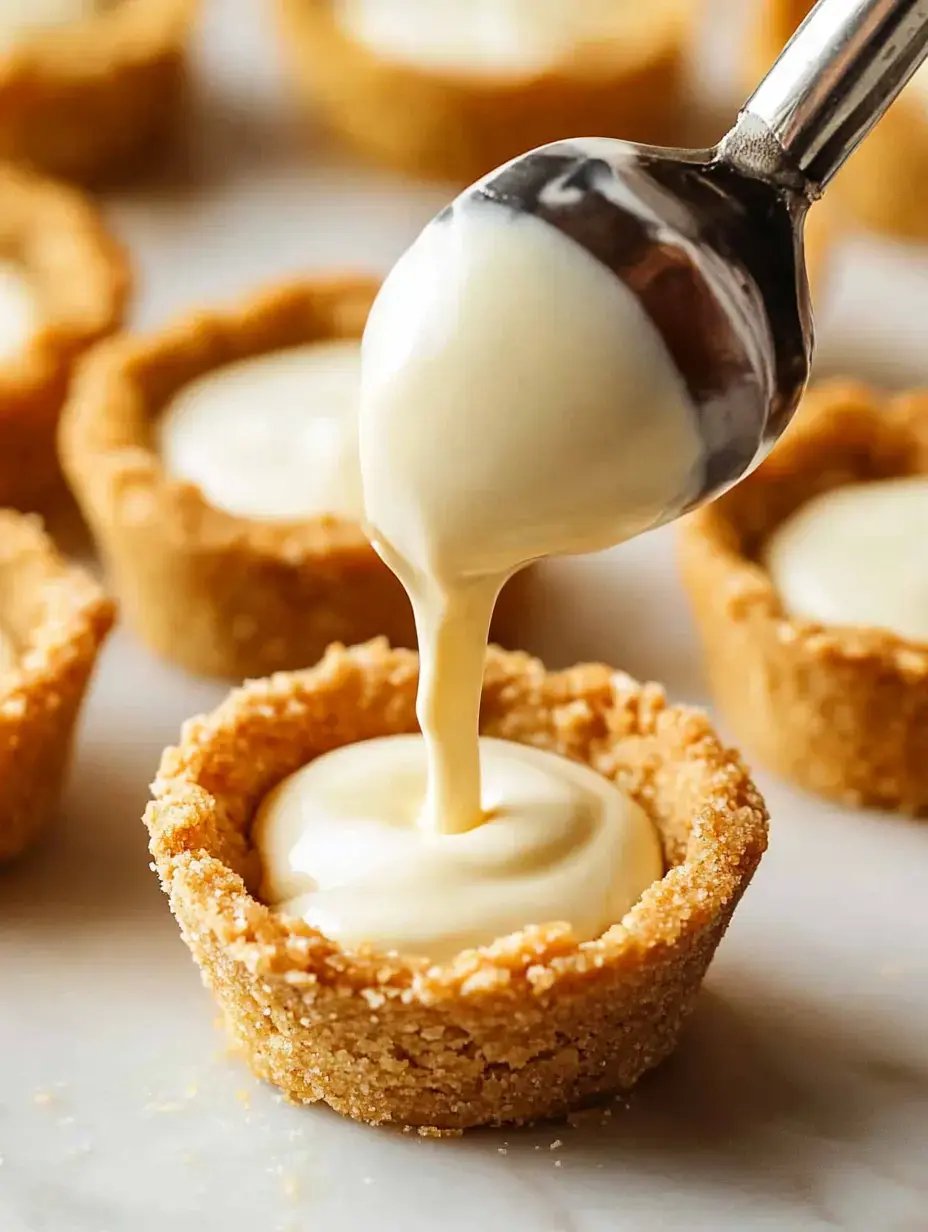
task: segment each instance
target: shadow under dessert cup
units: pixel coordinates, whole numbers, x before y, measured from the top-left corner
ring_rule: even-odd
[[[865,226],[891,235],[918,240],[928,240],[928,210],[924,207],[928,196],[928,67],[923,67],[840,172],[827,196]],[[754,27],[752,48],[748,60],[755,80],[768,68],[813,7],[812,0],[762,0]]]
[[[797,515],[821,511],[824,495],[856,499],[868,484],[882,500],[886,481],[923,478],[928,487],[928,394],[883,397],[851,383],[829,383],[810,393],[788,434],[761,468],[712,506],[692,515],[683,526],[680,543],[682,571],[701,635],[709,677],[720,706],[737,737],[769,767],[809,789],[853,806],[872,805],[922,815],[928,812],[928,639],[913,640],[888,628],[824,621],[790,613],[769,571],[770,552]],[[845,586],[850,575],[869,611],[900,595],[912,613],[925,612],[925,578],[917,570],[925,557],[892,548],[906,526],[871,543],[880,511],[861,507],[855,516],[868,541],[840,546]],[[794,564],[812,579],[813,600],[834,602],[835,569],[806,558]],[[866,561],[877,570],[867,584]],[[921,510],[925,508],[925,487],[921,487]]]
[[[323,468],[335,483],[353,483],[357,446],[348,436],[307,435],[306,422],[313,414],[312,374],[300,365],[325,349],[320,397],[344,416],[338,431],[349,429],[346,383],[354,392],[358,378],[357,347],[378,284],[373,279],[350,277],[291,284],[254,297],[237,309],[200,313],[150,336],[117,338],[97,349],[77,376],[61,427],[60,446],[63,465],[102,554],[127,620],[153,650],[196,672],[239,679],[313,664],[331,642],[356,643],[381,634],[395,645],[415,645],[413,614],[402,586],[374,552],[361,529],[352,496],[342,514],[311,511],[305,516],[287,516],[286,500],[324,486]],[[165,464],[166,437],[159,446],[158,427],[167,408],[184,400],[190,435],[173,437],[172,456],[200,481],[177,477]],[[239,370],[258,392],[238,395],[230,383],[215,404],[218,420],[196,419],[204,404],[202,380],[237,378]],[[493,629],[504,643],[524,604],[527,583],[521,577],[505,590]],[[258,495],[251,490],[258,474],[271,480]],[[216,504],[219,494],[235,509],[255,510],[244,514]],[[216,430],[215,450],[203,435]]]
[[[101,646],[114,620],[114,607],[88,575],[61,559],[36,517],[0,509],[0,862],[20,854],[40,833],[53,814],[58,801],[81,704]]]
[[[165,752],[146,816],[154,861],[185,938],[251,1067],[296,1102],[322,1101],[359,1120],[448,1130],[556,1116],[606,1093],[626,1089],[673,1050],[709,962],[766,845],[767,819],[762,802],[737,756],[722,747],[702,713],[666,704],[662,691],[599,665],[550,674],[529,656],[489,650],[483,691],[481,732],[561,754],[612,780],[642,806],[659,834],[666,871],[627,913],[598,939],[579,943],[565,924],[540,924],[438,965],[362,947],[344,949],[301,920],[272,910],[254,897],[261,872],[249,831],[257,808],[275,785],[308,762],[348,743],[416,730],[417,657],[377,642],[347,650],[335,646],[314,669],[246,685],[212,714],[186,724],[179,747]]]
[[[528,148],[580,133],[617,136],[660,144],[680,144],[684,117],[684,56],[702,5],[700,0],[657,0],[646,7],[617,0],[481,0],[462,5],[410,4],[403,0],[276,0],[284,54],[306,103],[323,114],[333,129],[366,155],[408,173],[468,182]]]
[[[117,329],[122,321],[129,289],[128,267],[123,251],[107,231],[98,210],[75,189],[9,166],[0,165],[0,505],[42,510],[63,489],[54,436],[75,362],[95,342]]]
[[[70,179],[93,180],[123,172],[164,135],[176,116],[185,81],[185,46],[198,6],[198,0],[18,0],[0,10],[0,156]]]

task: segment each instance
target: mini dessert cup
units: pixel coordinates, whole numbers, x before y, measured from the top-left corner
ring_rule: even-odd
[[[924,207],[928,196],[928,87],[909,85],[842,170],[828,196],[839,200],[860,223],[872,229],[909,239],[928,240],[928,210]],[[754,45],[749,61],[756,77],[767,70],[812,8],[815,0],[761,0],[753,35]]]
[[[296,284],[256,297],[237,310],[202,313],[150,337],[116,339],[100,348],[81,369],[63,420],[60,441],[63,465],[104,558],[127,619],[152,649],[195,672],[241,679],[314,663],[333,640],[354,644],[382,634],[396,645],[413,645],[416,637],[411,609],[402,586],[374,552],[357,522],[327,514],[298,521],[265,521],[238,516],[212,506],[196,485],[167,475],[154,443],[153,425],[161,409],[185,383],[232,362],[302,344],[360,337],[377,284],[368,278],[339,278]],[[522,604],[526,583],[520,576],[502,592],[494,628],[503,641]]]
[[[64,562],[42,530],[38,519],[2,509],[0,513],[0,862],[20,854],[38,835],[53,814],[58,801],[80,707],[97,655],[114,619],[114,607],[85,572]]]
[[[737,737],[769,767],[811,790],[853,806],[874,805],[916,814],[928,813],[928,646],[908,642],[890,632],[853,626],[827,626],[788,615],[758,555],[770,534],[807,500],[843,484],[928,473],[928,395],[909,395],[887,401],[854,384],[830,383],[808,395],[793,427],[762,467],[712,505],[689,516],[679,540],[682,571],[701,635],[709,677],[721,708]]]
[[[702,0],[656,0],[645,23],[638,14],[623,20],[619,4],[616,19],[625,22],[616,38],[565,51],[562,62],[543,68],[493,72],[425,66],[401,58],[387,57],[355,35],[338,14],[338,0],[276,0],[283,48],[302,98],[314,111],[320,108],[335,131],[368,157],[408,173],[469,182],[523,151],[556,139],[586,134],[609,135],[655,143],[680,144],[685,108],[683,94],[684,56]]]
[[[738,756],[722,747],[702,713],[666,704],[662,690],[594,664],[551,675],[527,655],[488,651],[481,724],[483,733],[532,744],[584,762],[626,789],[646,810],[660,833],[667,871],[602,938],[578,945],[565,924],[540,923],[440,966],[367,948],[346,951],[300,920],[279,915],[253,897],[261,872],[248,832],[256,809],[271,787],[315,757],[350,742],[416,730],[417,657],[376,642],[349,650],[334,646],[313,670],[256,682],[234,692],[213,714],[187,723],[179,746],[164,754],[146,817],[154,860],[182,932],[251,1068],[299,1104],[322,1100],[356,1120],[447,1130],[557,1116],[593,1098],[628,1088],[672,1051],[718,943],[766,845],[768,815]]]
[[[86,181],[121,172],[164,135],[176,115],[185,79],[185,44],[198,7],[198,0],[110,0],[97,11],[60,26],[36,28],[14,40],[0,56],[0,156],[66,178]]]
[[[0,166],[0,255],[21,275],[35,302],[35,328],[22,347],[0,356],[0,506],[14,506],[24,510],[43,508],[62,488],[55,441],[58,420],[76,359],[97,340],[118,328],[122,321],[129,289],[128,267],[122,249],[108,233],[96,208],[76,190],[11,167]]]

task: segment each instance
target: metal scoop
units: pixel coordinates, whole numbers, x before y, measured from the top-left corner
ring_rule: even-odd
[[[820,0],[718,146],[706,151],[671,150],[600,138],[561,141],[532,151],[493,172],[464,193],[449,209],[496,208],[535,214],[583,247],[635,292],[663,338],[691,400],[704,444],[704,467],[669,518],[712,498],[759,462],[788,425],[806,385],[813,348],[813,328],[803,250],[803,226],[808,209],[928,55],[928,0]]]

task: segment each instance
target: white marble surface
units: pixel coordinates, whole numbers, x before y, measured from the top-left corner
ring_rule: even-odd
[[[40,849],[0,877],[0,1229],[4,1232],[349,1232],[377,1227],[390,1232],[649,1232],[653,1230],[921,1232],[928,1228],[928,826],[822,805],[759,773],[773,816],[771,847],[712,968],[702,1000],[677,1055],[623,1103],[559,1126],[438,1142],[360,1128],[324,1110],[289,1109],[224,1052],[213,1011],[148,866],[141,815],[158,755],[185,717],[217,702],[224,689],[155,662],[124,629],[107,649],[86,712],[60,826]],[[257,4],[228,0],[208,7],[202,68],[207,82],[188,167],[110,204],[113,217],[142,266],[138,322],[153,323],[180,307],[235,292],[301,267],[385,266],[445,196],[439,188],[414,189],[311,150],[297,155],[274,88],[270,42]],[[587,657],[605,657],[639,676],[663,678],[674,697],[705,700],[690,624],[672,566],[672,532],[662,532],[605,557],[552,564],[524,642],[556,665]],[[822,366],[878,375],[894,384],[927,374],[928,262],[924,254],[858,242],[841,254],[822,328]]]

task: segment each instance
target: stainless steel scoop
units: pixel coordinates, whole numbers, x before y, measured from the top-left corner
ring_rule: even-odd
[[[808,378],[813,345],[813,329],[803,251],[803,228],[807,210],[908,81],[928,52],[928,0],[821,0],[742,110],[735,126],[714,150],[684,151],[641,146],[610,139],[579,139],[554,143],[519,157],[468,189],[446,213],[463,208],[501,208],[536,215],[580,244],[635,292],[664,339],[692,401],[704,444],[704,466],[667,519],[715,496],[759,462],[790,422]]]

